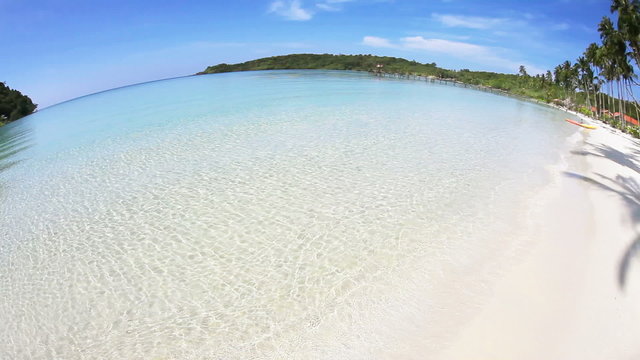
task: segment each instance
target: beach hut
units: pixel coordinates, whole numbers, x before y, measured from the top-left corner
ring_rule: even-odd
[[[623,117],[626,122],[637,126],[640,125],[639,121],[636,119],[629,116],[625,114]],[[613,117],[620,118],[620,117],[622,114],[618,112],[614,112],[616,113],[613,113]]]

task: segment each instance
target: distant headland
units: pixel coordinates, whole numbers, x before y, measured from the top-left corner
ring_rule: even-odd
[[[406,77],[417,77],[470,85],[500,93],[518,96],[562,107],[566,109],[580,112],[586,115],[596,117],[614,126],[635,136],[640,137],[637,122],[632,122],[640,116],[636,103],[629,101],[622,101],[602,92],[595,95],[581,89],[579,85],[578,71],[570,65],[562,64],[555,68],[554,72],[548,71],[544,74],[529,75],[524,65],[520,66],[518,74],[510,74],[481,71],[473,71],[468,69],[452,70],[441,68],[434,63],[423,63],[395,57],[368,55],[292,54],[279,56],[267,57],[236,64],[228,64],[224,63],[208,67],[197,75],[244,71],[302,69],[364,71],[376,74]],[[624,114],[619,110],[624,109]]]
[[[8,87],[4,82],[0,82],[0,126],[28,115],[34,112],[37,107],[28,96],[24,95],[19,91]]]

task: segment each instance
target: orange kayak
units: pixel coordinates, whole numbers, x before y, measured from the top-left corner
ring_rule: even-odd
[[[575,125],[580,126],[584,128],[590,129],[594,129],[598,128],[596,126],[580,123],[570,119],[564,119],[568,122]]]

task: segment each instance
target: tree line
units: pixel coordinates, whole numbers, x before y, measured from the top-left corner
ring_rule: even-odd
[[[365,71],[410,76],[432,77],[443,80],[455,81],[476,86],[499,90],[508,93],[545,102],[552,102],[559,98],[564,98],[565,90],[555,81],[550,71],[543,75],[530,76],[526,71],[525,67],[521,66],[518,74],[508,74],[483,71],[473,71],[468,69],[452,70],[441,68],[434,63],[421,63],[400,58],[384,56],[366,55],[299,54],[292,54],[258,59],[238,64],[221,64],[208,67],[196,75],[241,71],[296,69],[317,69]]]
[[[4,82],[0,82],[0,126],[6,123],[17,120],[34,112],[37,107],[28,96],[24,95],[19,91],[8,87]]]
[[[463,82],[468,84],[492,88],[544,101],[551,101],[561,95],[562,91],[558,85],[546,77],[533,77],[528,75],[522,66],[520,74],[509,74],[481,71],[474,71],[467,69],[451,70],[438,67],[436,63],[421,63],[400,58],[384,56],[366,55],[301,54],[286,55],[269,57],[236,64],[220,64],[208,67],[196,75],[241,71],[300,69],[346,70],[377,72],[392,74],[433,77],[440,79]]]
[[[638,121],[640,110],[632,88],[639,85],[637,76],[634,72],[634,68],[640,68],[640,0],[613,0],[610,9],[611,13],[618,15],[615,23],[608,16],[604,16],[598,26],[601,43],[591,43],[584,52],[573,64],[568,60],[554,68],[555,83],[564,89],[565,97],[587,107],[582,112],[610,123],[639,137]],[[579,101],[574,100],[579,97]]]

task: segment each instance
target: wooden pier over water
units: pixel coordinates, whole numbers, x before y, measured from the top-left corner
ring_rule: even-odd
[[[409,74],[391,73],[375,70],[376,71],[369,71],[376,76],[381,77],[422,81],[439,84],[469,88],[473,89],[516,98],[530,100],[526,98],[512,94],[506,91],[490,87],[465,83],[454,79],[446,78],[441,78],[434,76],[426,76],[414,74]]]
[[[524,101],[535,103],[541,105],[548,106],[556,108],[556,107],[543,101],[515,94],[499,89],[481,85],[468,84],[451,78],[441,78],[434,76],[426,76],[414,74],[391,73],[382,71],[381,66],[375,70],[369,71],[372,74],[379,77],[383,77],[401,79],[420,81],[437,84],[454,86],[468,88],[472,89],[509,97]]]

